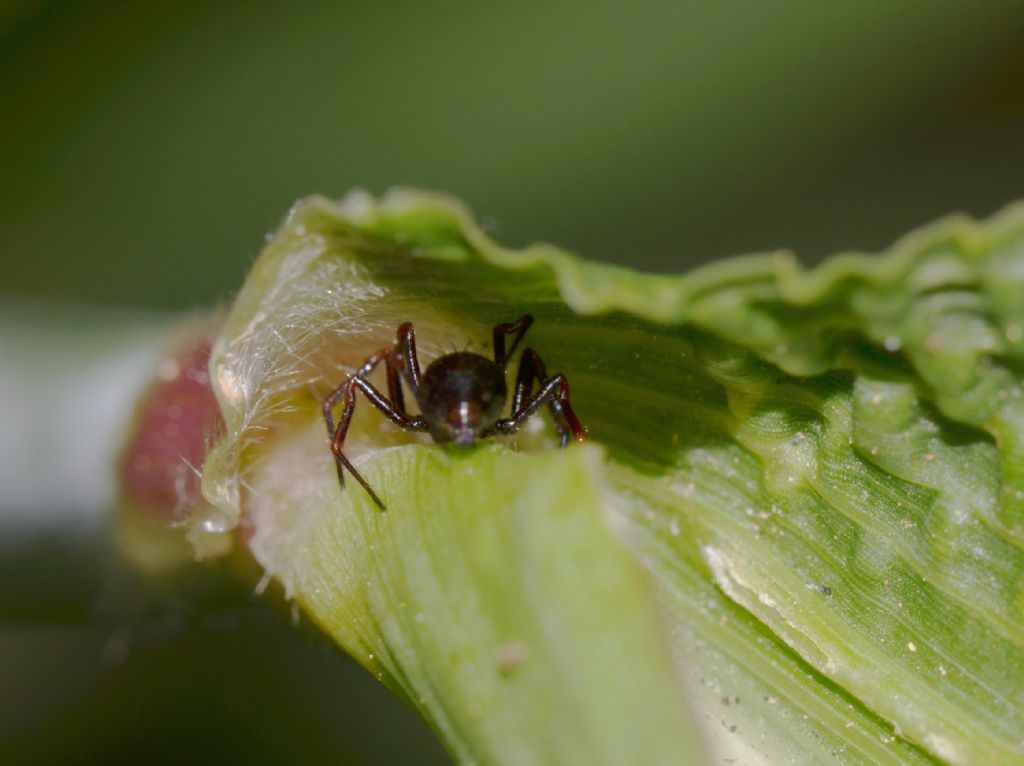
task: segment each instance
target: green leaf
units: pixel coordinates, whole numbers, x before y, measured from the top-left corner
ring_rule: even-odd
[[[211,372],[229,429],[206,463],[203,488],[215,507],[193,523],[193,539],[202,551],[247,517],[257,558],[341,646],[421,709],[461,763],[699,762],[699,746],[675,682],[680,679],[714,756],[777,762],[1024,764],[1024,329],[1024,209],[1011,209],[983,225],[952,218],[910,236],[882,255],[840,254],[809,273],[782,253],[726,260],[682,277],[649,276],[585,262],[547,245],[511,252],[489,241],[458,202],[434,195],[397,191],[377,202],[358,192],[337,203],[314,197],[298,205],[258,260],[214,350]],[[558,451],[547,425],[507,443],[458,456],[389,426],[369,407],[360,404],[346,448],[390,507],[381,515],[354,483],[339,493],[318,407],[323,396],[375,350],[389,346],[401,321],[414,321],[422,359],[488,341],[490,326],[529,311],[538,318],[527,342],[571,382],[574,408],[588,427],[592,444]]]
[[[420,706],[461,763],[671,763],[696,759],[698,740],[643,571],[616,540],[608,524],[610,493],[603,491],[601,451],[595,446],[551,454],[518,454],[497,445],[462,456],[414,447],[394,448],[370,465],[366,478],[383,488],[415,478],[406,495],[384,514],[362,493],[343,498],[332,470],[323,471],[321,485],[306,490],[324,499],[287,574],[299,601],[337,642],[386,683]],[[264,502],[291,502],[295,495],[270,485]],[[313,428],[299,451],[323,444],[322,428]]]

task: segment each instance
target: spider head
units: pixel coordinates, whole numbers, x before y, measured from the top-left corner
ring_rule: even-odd
[[[470,352],[458,352],[442,356],[431,364],[424,373],[417,399],[432,436],[438,443],[450,443],[460,447],[469,447],[476,443],[483,431],[499,419],[505,402],[507,390],[504,371],[490,359]]]

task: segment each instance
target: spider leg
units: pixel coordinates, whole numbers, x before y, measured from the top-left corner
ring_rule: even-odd
[[[346,412],[350,410],[349,399],[349,390],[352,377],[368,375],[380,362],[388,356],[388,349],[383,349],[368,357],[358,371],[328,394],[322,404],[322,410],[326,425],[329,439],[334,439],[336,428],[333,420],[332,411],[338,400],[344,397],[346,401]],[[391,389],[391,378],[389,374],[389,393],[393,393]],[[347,430],[347,422],[343,430]],[[341,421],[344,422],[344,414]],[[351,406],[355,406],[353,401]]]
[[[493,339],[494,361],[503,371],[506,367],[509,359],[514,353],[517,347],[534,321],[534,317],[529,314],[525,314],[514,322],[498,324],[493,327]],[[506,353],[505,346],[505,335],[515,334],[515,336],[510,347]]]
[[[393,351],[386,356],[386,370],[388,393],[388,398],[395,408],[404,415],[408,416],[405,404],[404,394],[402,388],[400,371],[394,359],[394,353]]]
[[[427,429],[426,421],[420,416],[409,416],[405,410],[399,374],[391,358],[393,350],[383,349],[370,356],[359,369],[325,398],[322,407],[332,453],[335,457],[339,483],[344,488],[344,470],[348,470],[381,509],[385,509],[384,504],[344,454],[342,448],[354,412],[356,389],[361,390],[370,402],[394,423],[407,430],[422,431]],[[387,361],[389,400],[365,379],[381,361]],[[333,420],[332,410],[340,398],[344,404],[343,412],[336,426]]]
[[[414,392],[419,390],[421,378],[421,373],[416,346],[414,326],[410,321],[401,325],[397,333],[396,343],[390,358],[398,374],[404,374]]]
[[[535,380],[542,386],[547,378],[546,366],[538,353],[533,348],[527,348],[523,353],[517,374],[511,410],[512,417],[522,410],[524,402],[529,398]],[[553,414],[557,415],[553,408]]]
[[[537,352],[529,348],[524,351],[517,376],[511,416],[498,421],[493,427],[494,432],[513,433],[545,403],[549,405],[562,448],[568,444],[570,436],[581,442],[586,438],[586,433],[571,407],[568,380],[560,373],[548,379],[544,362]],[[538,391],[531,395],[534,379],[541,384]]]
[[[355,468],[342,451],[343,442],[351,421],[355,403],[355,389],[349,384],[352,379],[342,386],[344,392],[343,397],[345,405],[342,416],[330,439],[330,447],[335,458],[339,485],[344,488],[344,474],[343,469],[347,469],[382,511],[386,509],[383,503],[367,482]],[[327,425],[330,431],[330,424]]]

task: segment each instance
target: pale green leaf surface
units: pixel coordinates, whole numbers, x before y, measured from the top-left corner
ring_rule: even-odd
[[[337,513],[344,503],[330,464],[323,460],[323,484],[312,491],[333,500],[319,513],[290,572],[299,601],[337,642],[379,677],[422,708],[460,763],[509,763],[670,764],[699,759],[698,738],[643,571],[615,539],[608,522],[610,493],[603,490],[601,451],[595,446],[550,454],[516,454],[497,445],[462,456],[414,447],[398,447],[368,466],[367,477],[381,488],[412,478],[411,495],[383,514],[362,493],[350,499],[357,512]],[[307,437],[319,445],[325,437],[317,427]],[[291,499],[276,497],[273,480],[266,489],[270,501]]]
[[[315,197],[298,205],[254,267],[217,345],[211,368],[229,431],[207,463],[203,486],[218,510],[194,523],[197,546],[249,518],[255,555],[339,644],[420,707],[462,763],[595,763],[595,753],[637,752],[637,763],[694,756],[686,709],[673,692],[680,677],[716,754],[769,763],[1024,763],[1024,396],[1024,213],[1013,209],[982,225],[955,218],[915,233],[880,256],[842,255],[807,273],[782,253],[723,261],[683,277],[649,276],[583,262],[548,245],[508,252],[487,239],[457,203],[438,196],[396,191],[378,203],[359,193],[338,204]],[[572,383],[574,406],[603,450],[553,450],[548,428],[517,438],[520,455],[498,446],[455,459],[422,440],[398,433],[362,405],[347,447],[392,508],[382,516],[356,487],[338,493],[317,406],[322,395],[374,350],[390,345],[399,322],[415,321],[422,359],[489,339],[489,326],[528,311],[538,317],[527,342]],[[494,675],[494,651],[520,653],[527,646],[521,677]]]

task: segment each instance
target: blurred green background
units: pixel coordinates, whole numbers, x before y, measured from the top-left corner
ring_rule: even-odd
[[[296,198],[316,191],[336,196],[357,185],[378,193],[395,184],[442,189],[466,199],[498,240],[511,245],[546,239],[592,257],[652,270],[679,271],[724,255],[789,246],[808,264],[838,249],[880,249],[908,229],[955,210],[984,216],[1024,193],[1024,3],[989,0],[893,4],[891,0],[681,3],[520,2],[515,4],[388,2],[20,2],[0,4],[0,294],[0,300],[182,310],[229,301],[264,240]],[[123,573],[112,577],[104,547],[35,540],[31,546],[7,544],[0,554],[0,574],[9,586],[0,597],[0,700],[0,761],[7,763],[135,763],[150,753],[163,763],[445,763],[440,747],[408,710],[308,630],[293,630],[282,612],[216,571],[154,592]]]
[[[356,185],[378,192],[398,183],[446,190],[465,198],[504,243],[550,240],[592,257],[674,272],[722,255],[787,246],[810,262],[838,248],[880,248],[907,229],[956,209],[984,215],[1020,194],[1021,128],[1024,123],[1024,7],[1013,1],[894,3],[887,0],[687,3],[520,2],[503,9],[480,2],[105,2],[17,3],[7,12],[0,51],[0,147],[0,219],[3,289],[37,296],[169,308],[207,305],[231,295],[269,232],[296,198],[315,191],[337,196]]]

